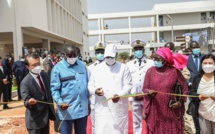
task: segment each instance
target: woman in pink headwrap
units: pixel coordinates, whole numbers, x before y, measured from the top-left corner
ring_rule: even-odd
[[[188,88],[185,80],[181,73],[178,69],[183,69],[186,65],[186,57],[183,57],[183,55],[173,55],[169,48],[164,47],[157,50],[156,54],[154,58],[154,67],[152,67],[147,71],[144,82],[143,91],[145,93],[149,93],[149,95],[144,97],[144,109],[146,117],[147,131],[148,134],[183,134],[183,126],[184,128],[183,116],[185,108],[184,107],[184,102],[186,102],[186,97],[183,97],[177,101],[175,96],[164,94],[167,93],[175,93],[175,86],[178,81],[182,88],[182,93],[187,95]]]

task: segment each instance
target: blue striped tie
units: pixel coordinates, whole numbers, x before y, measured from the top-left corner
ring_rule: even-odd
[[[198,56],[194,56],[195,60],[195,64],[197,71],[199,71],[198,66],[199,62],[198,64]]]

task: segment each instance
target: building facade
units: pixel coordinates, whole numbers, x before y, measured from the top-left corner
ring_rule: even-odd
[[[88,56],[89,50],[88,43],[89,45],[88,38],[87,7],[86,0],[30,0],[1,0],[0,5],[0,55],[4,57],[8,53],[12,53],[17,61],[22,54],[22,47],[25,46],[28,48],[45,48],[48,50],[52,50],[56,47],[56,50],[63,51],[63,44],[73,44],[81,49],[81,53],[83,57]]]
[[[165,44],[165,42],[172,41],[174,42],[178,49],[180,49],[180,44],[185,43],[185,39],[180,41],[177,37],[190,36],[192,40],[196,40],[200,42],[202,50],[205,53],[209,52],[212,48],[214,31],[215,19],[215,0],[208,1],[200,1],[186,2],[176,3],[160,4],[156,4],[151,11],[131,12],[118,13],[98,14],[92,14],[88,15],[89,21],[89,38],[91,55],[93,55],[93,49],[92,45],[97,41],[94,40],[106,42],[116,40],[122,44],[117,46],[120,51],[128,51],[131,55],[132,51],[130,46],[130,42],[136,39],[143,39],[147,44],[147,53],[150,54],[150,49],[154,48],[155,50]]]

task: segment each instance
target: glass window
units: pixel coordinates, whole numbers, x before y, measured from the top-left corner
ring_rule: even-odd
[[[201,13],[201,23],[206,23],[206,13]]]

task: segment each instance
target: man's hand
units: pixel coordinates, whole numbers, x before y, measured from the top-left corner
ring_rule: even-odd
[[[211,99],[215,101],[215,96],[211,96],[213,97],[210,97]]]
[[[101,89],[103,88],[97,88],[95,92],[95,94],[97,94],[99,96],[103,96],[104,94],[103,90]]]
[[[149,90],[149,95],[152,96],[156,96],[157,92],[153,90]]]
[[[179,101],[175,103],[170,106],[174,109],[177,109],[181,107],[182,105],[180,101]]]
[[[114,95],[112,99],[113,103],[117,103],[118,102],[120,98],[119,95]]]
[[[91,113],[91,108],[89,103],[88,108],[88,117]]]
[[[5,85],[9,84],[8,83],[7,79],[3,79],[4,86]]]
[[[209,97],[207,97],[204,95],[199,95],[199,100],[203,101],[208,98]]]
[[[69,105],[63,102],[63,103],[60,104],[61,111],[62,110],[67,110],[69,106]]]
[[[34,105],[38,102],[33,98],[32,98],[28,100],[28,102],[30,105]]]

